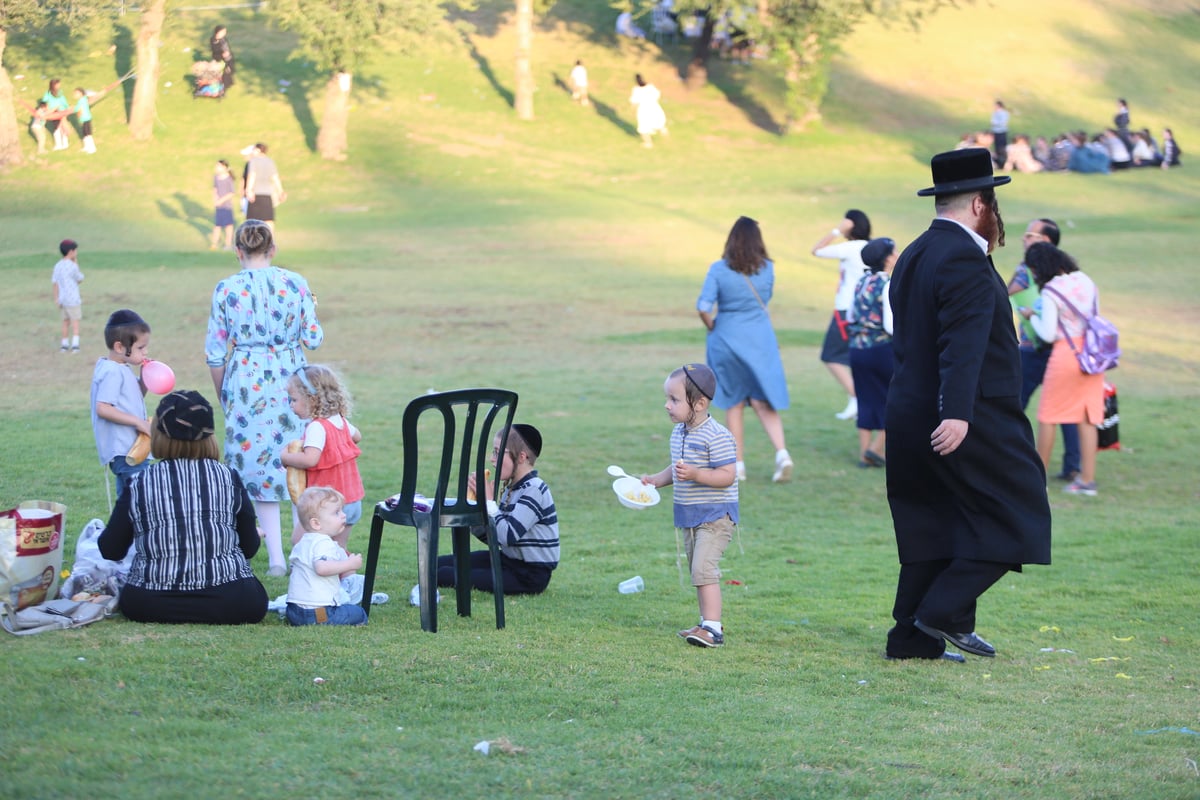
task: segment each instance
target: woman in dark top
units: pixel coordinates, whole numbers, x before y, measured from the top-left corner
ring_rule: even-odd
[[[235,61],[227,37],[227,28],[223,25],[217,25],[214,29],[210,42],[212,61],[221,61],[224,65],[221,81],[226,89],[234,85]]]
[[[142,622],[226,624],[258,623],[265,617],[268,599],[264,588],[247,563],[260,547],[254,508],[238,475],[221,462],[211,405],[196,391],[180,390],[163,397],[151,426],[151,450],[159,460],[136,477],[119,499],[97,544],[106,559],[122,560],[132,545],[136,553],[119,601],[121,612],[130,620]]]

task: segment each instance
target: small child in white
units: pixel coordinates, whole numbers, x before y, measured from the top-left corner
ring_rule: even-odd
[[[303,492],[298,503],[299,516],[305,532],[290,554],[291,574],[288,587],[286,613],[287,622],[294,626],[317,624],[342,625],[366,625],[367,615],[360,605],[339,601],[342,577],[351,575],[362,566],[362,554],[348,555],[331,537],[340,533],[345,526],[342,494],[328,487],[310,487]]]

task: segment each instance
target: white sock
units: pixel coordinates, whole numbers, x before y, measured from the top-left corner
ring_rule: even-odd
[[[72,341],[71,342],[72,346],[77,348],[79,345],[79,335],[78,337],[77,335],[72,337]]]
[[[259,527],[263,532],[268,553],[270,566],[285,566],[286,562],[284,558],[281,541],[280,503],[255,500],[254,504]]]
[[[63,338],[61,343],[61,347],[65,349],[69,346],[69,342],[67,338]]]
[[[719,621],[701,619],[701,626],[709,629],[717,633],[723,633],[722,623]]]
[[[775,458],[777,465],[785,461],[791,460],[787,449],[785,448],[777,450]]]

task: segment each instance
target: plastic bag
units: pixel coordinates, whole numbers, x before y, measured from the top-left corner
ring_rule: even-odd
[[[106,527],[101,519],[92,519],[79,534],[75,550],[75,561],[70,577],[64,582],[59,595],[69,599],[82,592],[93,594],[115,594],[124,584],[136,554],[135,547],[131,547],[122,561],[112,561],[104,558],[99,552],[98,539]]]
[[[0,513],[0,597],[11,608],[17,610],[42,603],[55,597],[63,558],[62,539],[65,523],[66,507],[60,503],[45,501],[26,501],[14,508]]]

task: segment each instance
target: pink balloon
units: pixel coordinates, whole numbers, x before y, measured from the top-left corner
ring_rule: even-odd
[[[142,380],[148,390],[156,395],[166,395],[173,390],[175,383],[175,376],[173,370],[167,365],[161,361],[146,360],[142,366],[141,374]]]

